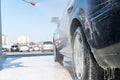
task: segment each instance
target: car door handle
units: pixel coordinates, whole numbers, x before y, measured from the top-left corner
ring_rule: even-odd
[[[68,8],[67,12],[70,14],[73,10],[73,6],[69,7],[71,8]]]

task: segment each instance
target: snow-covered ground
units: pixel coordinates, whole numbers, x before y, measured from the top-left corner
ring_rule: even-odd
[[[72,80],[72,79],[68,71],[69,70],[65,70],[67,69],[63,67],[59,64],[54,62],[54,58],[53,55],[49,55],[51,56],[10,56],[6,58],[3,62],[3,68],[0,72],[0,80]]]

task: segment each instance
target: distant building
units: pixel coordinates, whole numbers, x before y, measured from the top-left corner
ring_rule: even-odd
[[[4,34],[2,34],[2,45],[8,45],[8,36]]]
[[[18,38],[18,43],[22,45],[23,44],[27,44],[28,46],[29,42],[29,36],[21,36],[19,37]]]

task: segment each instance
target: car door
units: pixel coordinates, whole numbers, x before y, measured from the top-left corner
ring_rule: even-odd
[[[91,36],[91,40],[89,37],[89,42],[92,46],[94,48],[99,49],[104,47],[108,44],[106,44],[109,40],[110,37],[108,38],[106,38],[106,36],[110,36],[109,32],[110,31],[110,27],[107,25],[111,24],[108,22],[110,22],[107,17],[109,16],[109,12],[112,7],[111,8],[112,4],[112,0],[88,0],[89,7],[88,5],[89,18],[91,23],[92,34],[89,36]]]
[[[60,21],[59,29],[59,33],[62,46],[61,50],[60,51],[61,53],[67,56],[69,56],[69,55],[72,51],[71,50],[70,39],[70,35],[69,31],[70,25],[69,21],[70,17],[72,14],[72,12],[74,9],[73,5],[74,1],[75,0],[70,0],[68,3],[67,7],[65,9],[62,17]]]

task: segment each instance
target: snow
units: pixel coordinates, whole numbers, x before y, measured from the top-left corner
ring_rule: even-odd
[[[54,57],[52,56],[27,56],[29,57],[23,56],[10,56],[12,57],[7,57],[3,62],[3,68],[0,72],[0,80],[72,80],[71,76],[70,75],[68,70],[59,64],[54,62]]]

